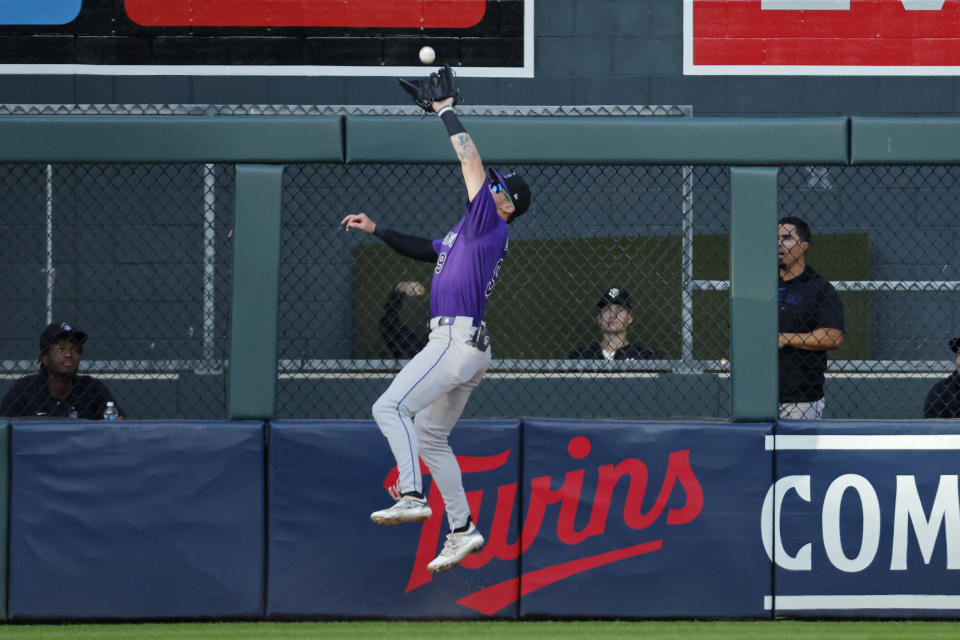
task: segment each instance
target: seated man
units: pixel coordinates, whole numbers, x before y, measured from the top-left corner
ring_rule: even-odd
[[[39,416],[76,418],[95,420],[103,418],[107,402],[114,402],[114,398],[101,382],[89,376],[77,374],[82,352],[82,347],[87,338],[85,333],[64,322],[55,322],[45,328],[39,339],[40,355],[40,373],[20,378],[0,402],[0,417]],[[123,409],[117,408],[120,419],[124,417]]]
[[[954,358],[956,366],[956,370],[933,386],[926,397],[924,408],[924,418],[960,418],[960,337],[956,337],[949,341],[949,347],[955,353]]]
[[[596,305],[601,309],[597,318],[602,335],[600,341],[581,349],[576,349],[569,354],[568,359],[595,359],[618,360],[658,359],[657,353],[651,349],[630,343],[626,333],[635,320],[631,311],[631,296],[625,289],[613,287],[607,290]]]

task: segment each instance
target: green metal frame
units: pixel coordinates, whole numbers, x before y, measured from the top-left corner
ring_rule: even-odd
[[[912,118],[877,118],[857,117],[851,119],[851,164],[960,164],[960,119]]]
[[[278,165],[237,165],[236,170],[236,200],[235,205],[233,295],[232,299],[228,404],[229,418],[234,419],[267,419],[274,418],[277,386],[277,341],[281,230],[281,206],[283,167]]]
[[[624,164],[717,164],[740,165],[802,164],[847,164],[849,120],[844,118],[794,119],[703,119],[563,117],[513,118],[463,117],[462,121],[477,144],[485,161],[493,163]],[[345,158],[348,163],[375,162],[455,162],[447,138],[439,132],[437,123],[429,119],[365,116],[349,116],[345,125]]]
[[[0,116],[0,161],[33,163],[78,162],[131,163],[150,162],[263,163],[338,162],[343,161],[342,120],[339,116],[311,117],[269,117],[83,116],[60,117],[54,116]]]
[[[733,421],[776,419],[776,351],[773,340],[776,313],[772,256],[754,249],[772,239],[776,214],[776,166],[788,164],[840,165],[886,163],[909,164],[960,163],[960,119],[830,118],[717,119],[512,117],[463,117],[463,121],[481,149],[485,160],[492,163],[718,164],[732,166],[731,255],[731,417]],[[236,418],[272,418],[275,409],[277,307],[282,170],[289,163],[412,163],[456,161],[442,128],[433,118],[358,116],[218,117],[180,116],[10,116],[0,117],[0,162],[213,162],[237,164],[229,416]]]
[[[777,169],[733,167],[731,174],[730,302],[731,344],[731,418],[734,422],[769,421],[776,418],[778,403],[778,354],[776,348],[778,320],[777,303],[777,270],[776,253],[772,248],[777,232]]]

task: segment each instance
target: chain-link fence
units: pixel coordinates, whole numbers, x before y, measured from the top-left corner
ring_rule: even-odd
[[[77,383],[63,399],[37,390],[35,383],[40,372],[41,334],[49,322],[64,322],[87,335],[79,364],[45,361],[48,370],[65,376],[77,367],[81,375],[94,375],[115,399],[122,412],[132,418],[225,416],[224,364],[226,360],[232,260],[233,166],[205,164],[72,164],[34,165],[0,164],[0,182],[6,201],[0,215],[3,278],[0,284],[4,328],[0,337],[0,390],[8,403],[5,413],[77,416],[100,411],[103,398],[88,387]]]
[[[527,164],[501,167],[523,173],[533,190],[532,210],[510,227],[510,251],[487,310],[495,359],[467,406],[465,417],[521,416],[726,419],[729,415],[729,168],[724,166]],[[225,417],[234,198],[233,166],[205,164],[9,164],[0,166],[7,206],[0,212],[3,326],[0,336],[0,395],[38,370],[39,334],[50,321],[66,321],[89,334],[79,369],[103,381],[129,418]],[[287,165],[284,179],[279,317],[277,417],[287,418],[368,418],[371,405],[426,336],[432,264],[404,259],[376,238],[357,231],[346,234],[337,222],[346,214],[364,210],[383,227],[430,239],[443,236],[463,213],[463,180],[455,164],[335,164]],[[897,166],[821,167],[788,166],[780,168],[779,215],[803,218],[813,230],[805,261],[837,290],[843,309],[843,346],[824,352],[823,393],[826,418],[918,418],[931,403],[931,415],[950,417],[960,398],[939,382],[958,368],[949,341],[960,332],[953,246],[960,233],[958,167]],[[208,107],[161,106],[146,115],[211,114]],[[608,115],[678,115],[671,110],[610,109]],[[64,115],[115,113],[97,106],[66,109]],[[316,112],[274,107],[269,113],[311,116]],[[230,114],[267,113],[237,106]],[[543,108],[532,115],[558,115],[557,109]]]
[[[528,165],[508,168],[522,173],[534,191],[532,210],[512,224],[508,256],[487,310],[495,361],[467,407],[467,416],[728,417],[729,392],[725,358],[729,339],[727,294],[720,285],[728,276],[729,171],[721,167]],[[287,168],[281,282],[279,415],[286,417],[368,417],[371,403],[425,337],[430,316],[428,294],[434,265],[403,258],[377,239],[359,232],[344,233],[337,223],[346,214],[364,210],[382,227],[425,238],[442,238],[463,213],[463,181],[458,165],[306,165]]]
[[[779,206],[781,216],[797,216],[807,221],[813,232],[806,263],[832,283],[842,299],[845,328],[842,348],[831,350],[824,378],[825,418],[921,418],[928,398],[932,406],[926,417],[960,417],[960,397],[955,374],[951,385],[931,392],[937,382],[958,371],[954,353],[948,348],[953,337],[960,334],[958,303],[960,288],[956,248],[960,233],[960,168],[924,166],[865,166],[857,167],[784,167],[780,173]]]
[[[726,417],[728,413],[728,171],[723,167],[530,165],[517,168],[536,189],[531,213],[511,226],[511,251],[487,313],[494,340],[494,363],[466,409],[467,416]],[[843,344],[838,350],[820,351],[825,364],[822,388],[826,418],[920,418],[953,417],[959,400],[954,387],[931,389],[958,368],[948,344],[960,331],[957,313],[958,280],[953,249],[959,233],[957,167],[796,167],[781,168],[779,215],[801,217],[813,228],[806,263],[831,282],[843,304]],[[387,385],[418,336],[425,336],[431,266],[404,259],[372,237],[339,233],[336,222],[345,213],[363,209],[385,227],[428,238],[442,236],[462,212],[460,173],[451,166],[371,165],[346,167],[301,166],[291,169],[285,215],[284,276],[282,285],[280,414],[288,416],[367,417],[371,402]],[[598,304],[611,287],[630,293],[627,339],[632,348],[608,362],[603,355],[605,320]],[[816,374],[803,365],[801,385],[815,385]]]

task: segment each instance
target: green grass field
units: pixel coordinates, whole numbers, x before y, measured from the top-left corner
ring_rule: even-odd
[[[248,640],[353,639],[380,638],[390,640],[418,640],[429,637],[449,639],[596,639],[603,640],[624,639],[661,640],[699,639],[742,640],[943,640],[960,638],[960,621],[859,621],[825,622],[783,621],[561,621],[445,622],[365,621],[361,622],[273,622],[217,623],[84,624],[44,625],[0,625],[0,637],[4,640],[85,640]]]

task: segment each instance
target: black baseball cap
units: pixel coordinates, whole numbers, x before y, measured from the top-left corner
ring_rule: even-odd
[[[505,175],[501,175],[495,168],[489,167],[488,172],[489,178],[491,183],[496,183],[501,185],[512,202],[515,208],[514,218],[523,215],[527,210],[531,202],[531,197],[530,190],[524,179],[515,173],[509,173]]]
[[[624,289],[615,287],[611,287],[605,292],[597,304],[598,307],[602,308],[610,304],[618,304],[629,309],[631,308],[632,300],[631,295]]]
[[[950,349],[956,354],[960,348],[960,337],[955,337],[949,341],[949,345]]]
[[[87,339],[87,334],[65,322],[55,322],[48,325],[41,334],[39,340],[40,353],[44,353],[53,342],[62,339],[68,339],[82,345]]]

